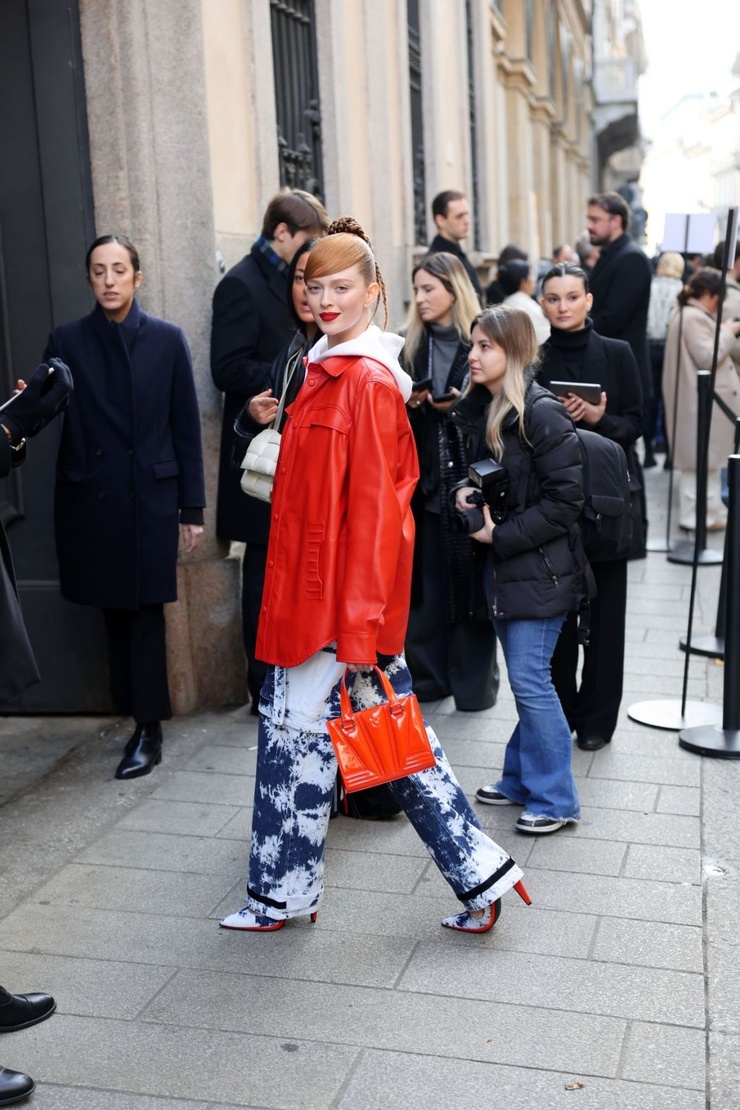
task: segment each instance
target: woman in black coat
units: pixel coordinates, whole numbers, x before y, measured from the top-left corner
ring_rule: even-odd
[[[629,471],[637,489],[635,443],[642,433],[643,399],[639,369],[629,343],[597,335],[588,316],[592,301],[585,272],[577,266],[559,263],[548,272],[543,281],[541,304],[551,326],[551,336],[543,351],[538,380],[548,388],[553,381],[587,382],[601,385],[601,399],[598,405],[589,404],[575,393],[567,393],[562,402],[577,425],[617,442],[625,451]],[[626,559],[592,563],[598,593],[591,603],[590,643],[585,649],[581,685],[577,686],[578,641],[575,616],[571,615],[564,625],[552,661],[553,680],[568,721],[582,750],[596,751],[610,741],[616,727],[623,686],[627,568]],[[630,559],[645,555],[644,536],[638,496],[633,497],[633,543]]]
[[[467,473],[467,459],[462,435],[449,418],[449,411],[466,385],[468,374],[469,327],[479,311],[479,302],[461,261],[450,253],[442,252],[425,256],[413,271],[413,295],[406,331],[404,362],[416,385],[407,406],[419,458],[420,478],[412,500],[416,529],[411,604],[405,648],[405,654],[419,701],[431,701],[453,695],[458,711],[484,710],[494,705],[498,682],[495,635],[487,613],[477,565],[483,554],[455,527],[454,512],[450,506],[449,492]]]
[[[527,834],[549,834],[580,818],[580,803],[571,767],[572,737],[550,677],[551,656],[566,615],[581,606],[585,592],[584,573],[574,551],[578,519],[584,502],[580,449],[572,420],[561,404],[534,381],[537,341],[530,317],[520,309],[504,305],[487,309],[473,321],[469,390],[453,409],[452,418],[466,437],[470,459],[499,463],[500,500],[489,489],[488,500],[495,505],[495,520],[487,503],[480,509],[468,503],[475,491],[469,484],[456,491],[456,510],[469,513],[470,537],[487,548],[485,583],[489,611],[504,654],[519,719],[507,746],[501,780],[478,789],[476,799],[487,804],[524,806],[515,828]]]
[[[136,248],[121,236],[102,236],[91,245],[86,258],[87,276],[98,305],[90,315],[52,331],[46,354],[59,356],[70,365],[76,388],[64,422],[57,464],[55,529],[62,595],[69,601],[103,608],[108,638],[113,699],[120,712],[134,717],[136,726],[115,776],[126,779],[148,774],[161,759],[161,721],[172,716],[167,679],[164,603],[177,600],[176,567],[180,534],[185,554],[192,552],[201,538],[205,500],[199,417],[188,346],[180,328],[142,312],[134,296],[142,278]]]

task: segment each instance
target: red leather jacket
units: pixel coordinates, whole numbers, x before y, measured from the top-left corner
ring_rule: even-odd
[[[408,616],[414,535],[410,501],[418,476],[417,456],[403,398],[390,370],[375,359],[360,355],[324,356],[321,362],[309,363],[305,380],[284,428],[273,492],[271,528],[256,654],[264,662],[287,667],[297,666],[326,645],[336,641],[339,662],[374,664],[377,652],[395,655],[403,650]]]

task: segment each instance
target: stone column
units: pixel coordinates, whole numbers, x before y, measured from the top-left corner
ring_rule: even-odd
[[[143,308],[183,327],[191,347],[202,425],[208,504],[204,539],[196,553],[178,565],[179,602],[167,608],[171,692],[176,713],[187,712],[201,706],[235,703],[246,699],[245,667],[240,632],[238,564],[215,538],[214,517],[221,403],[210,377],[209,358],[210,301],[219,275],[216,268],[200,0],[80,0],[80,11],[90,149],[97,234],[122,232],[139,247],[144,277],[140,297]]]

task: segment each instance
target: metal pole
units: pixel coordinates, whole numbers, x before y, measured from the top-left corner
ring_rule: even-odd
[[[732,455],[728,462],[730,500],[728,522],[727,562],[728,566],[727,584],[724,693],[722,725],[706,726],[685,729],[679,736],[679,746],[694,753],[717,758],[740,759],[740,455]]]

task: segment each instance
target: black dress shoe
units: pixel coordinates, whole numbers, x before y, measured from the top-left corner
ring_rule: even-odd
[[[0,1066],[0,1106],[7,1106],[21,1101],[31,1094],[35,1088],[35,1084],[31,1077],[23,1073],[13,1071]]]
[[[56,1009],[56,1003],[53,997],[44,993],[30,993],[19,995],[12,995],[3,988],[0,988],[0,1032],[12,1032],[24,1029],[44,1020],[50,1016]]]
[[[115,779],[131,779],[149,774],[153,768],[161,762],[162,739],[161,722],[150,722],[142,724],[138,724],[126,746],[123,757],[116,770]]]
[[[586,751],[595,751],[599,750],[610,743],[610,738],[606,738],[595,736],[584,736],[586,737],[577,736],[576,742],[580,749]]]

